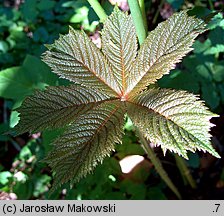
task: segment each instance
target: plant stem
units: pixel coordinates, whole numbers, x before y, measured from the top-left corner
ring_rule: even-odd
[[[21,150],[21,148],[19,144],[11,138],[10,140],[13,145],[14,146],[16,150],[20,152]]]
[[[107,14],[106,14],[104,9],[102,7],[98,1],[99,0],[88,0],[89,3],[100,19],[101,22],[104,22],[107,17]]]
[[[160,4],[153,19],[152,23],[155,24],[158,18],[159,13],[165,1],[166,0],[161,0]]]
[[[150,146],[150,145],[139,130],[140,129],[136,128],[136,133],[139,138],[142,145],[145,151],[148,155],[149,158],[154,165],[156,170],[159,174],[160,176],[167,185],[175,194],[180,200],[181,198],[181,196],[178,190],[172,182],[168,175],[164,169],[161,163],[161,162],[156,156],[153,150]]]
[[[182,158],[176,154],[174,154],[174,155],[176,162],[177,165],[179,169],[183,179],[187,181],[193,189],[196,189],[197,188],[196,183],[191,174],[190,175],[190,171],[187,166],[184,160],[182,159],[184,158]]]
[[[3,123],[7,123],[8,118],[7,111],[7,105],[5,100],[3,103]]]
[[[139,0],[139,4],[141,11],[143,19],[144,27],[147,34],[148,31],[147,20],[145,10],[145,4],[144,0]]]
[[[213,0],[208,0],[209,4],[211,10],[214,11],[214,7],[212,1]]]
[[[139,4],[138,0],[128,0],[128,2],[131,13],[132,18],[134,22],[135,27],[139,42],[140,46],[144,41],[145,40],[147,33],[146,35],[146,30],[144,24],[143,18]]]

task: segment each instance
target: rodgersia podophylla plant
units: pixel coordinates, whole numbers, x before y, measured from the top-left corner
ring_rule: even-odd
[[[69,181],[74,182],[85,176],[115,148],[115,143],[120,143],[123,133],[124,117],[127,115],[142,134],[150,141],[156,145],[161,147],[165,154],[168,149],[186,158],[188,150],[194,152],[198,150],[207,151],[216,157],[220,157],[211,145],[209,130],[212,125],[209,121],[211,117],[218,116],[209,111],[198,97],[185,91],[157,88],[153,84],[165,74],[169,72],[186,54],[192,50],[191,46],[198,35],[205,31],[205,23],[200,19],[189,16],[185,10],[175,14],[166,21],[159,24],[155,30],[151,31],[139,50],[134,26],[131,17],[116,7],[113,12],[106,20],[102,32],[102,50],[97,48],[83,31],[78,31],[70,28],[68,35],[63,35],[51,45],[47,45],[48,49],[43,55],[43,61],[51,67],[52,71],[61,77],[70,80],[73,84],[66,86],[49,87],[43,91],[36,91],[34,95],[27,97],[19,109],[21,121],[15,128],[19,135],[27,131],[31,133],[65,126],[65,133],[54,141],[54,147],[47,157],[46,160],[55,173],[54,188]]]

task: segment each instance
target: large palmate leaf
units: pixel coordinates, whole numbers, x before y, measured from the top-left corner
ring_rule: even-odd
[[[197,35],[205,30],[203,21],[187,15],[186,11],[178,13],[159,25],[155,30],[150,33],[137,54],[137,48],[136,33],[130,16],[121,12],[116,6],[113,13],[106,19],[102,33],[102,51],[95,46],[84,32],[71,29],[67,35],[62,36],[51,45],[46,46],[50,49],[44,54],[43,59],[51,68],[53,72],[73,82],[69,87],[50,87],[43,91],[37,91],[34,95],[27,98],[19,109],[21,120],[15,129],[19,133],[28,132],[35,132],[49,128],[66,127],[63,135],[54,142],[54,148],[49,154],[46,160],[55,172],[55,179],[54,188],[68,181],[74,182],[87,174],[114,148],[114,143],[120,143],[125,113],[128,114],[144,136],[156,145],[160,145],[165,152],[169,149],[187,158],[187,150],[193,151],[198,150],[207,151],[215,156],[219,157],[211,145],[209,130],[212,125],[208,120],[215,115],[208,111],[201,101],[194,95],[181,91],[153,89],[145,90],[148,85],[152,84],[164,74],[169,72],[191,49],[192,44]]]
[[[109,155],[110,151],[114,149],[115,142],[120,143],[123,132],[124,118],[125,111],[123,103],[118,101],[114,102],[107,102],[95,107],[85,114],[79,116],[71,127],[67,129],[63,135],[54,142],[55,149],[50,153],[46,159],[50,165],[56,172],[55,186],[71,180],[75,182],[88,173],[106,156]]]
[[[184,91],[177,91],[166,89],[150,89],[137,96],[131,99],[128,105],[128,113],[134,123],[143,133],[148,139],[156,145],[161,145],[161,146],[165,153],[167,149],[173,151],[186,158],[187,158],[187,150],[195,152],[196,149],[200,150],[207,151],[217,157],[219,157],[211,145],[210,140],[211,135],[208,132],[212,124],[209,122],[210,118],[217,116],[209,111],[197,97]]]
[[[183,11],[175,14],[166,21],[159,24],[157,28],[151,32],[149,34],[139,51],[136,61],[134,71],[133,69],[129,77],[131,85],[129,85],[128,92],[134,89],[131,94],[133,95],[138,92],[144,89],[147,85],[154,83],[158,79],[175,67],[175,64],[179,62],[188,52],[192,50],[191,46],[197,36],[205,30],[205,23],[201,20],[187,15],[187,11]]]

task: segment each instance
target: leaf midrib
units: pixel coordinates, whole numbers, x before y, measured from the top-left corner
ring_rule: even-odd
[[[90,139],[90,140],[85,143],[82,144],[86,147],[87,145],[88,147],[87,151],[89,152],[90,150],[92,141],[94,140],[96,136],[99,132],[104,126],[115,112],[120,108],[120,105],[117,105],[108,117],[104,120],[103,124],[102,124],[97,128],[95,133],[94,134]],[[82,166],[82,163],[78,163],[80,164],[77,169],[76,173],[79,173]],[[96,148],[95,153],[97,149],[98,148]],[[95,155],[95,154],[96,153],[92,154]]]
[[[62,107],[58,109],[54,109],[52,110],[53,109],[49,107],[45,107],[45,108],[50,109],[53,111],[47,112],[49,113],[47,114],[52,113],[55,111],[59,111],[65,109],[71,108],[74,107],[74,108],[80,106],[88,105],[90,104],[94,104],[98,105],[105,102],[110,101],[115,101],[119,99],[117,98],[109,98],[111,99],[107,99],[99,101],[86,103],[78,104],[73,104],[68,106]],[[37,106],[32,106],[32,108],[39,108],[37,109],[41,108]],[[30,107],[27,107],[27,109],[30,109]],[[43,106],[40,107],[43,108]]]
[[[96,72],[88,67],[84,62],[85,62],[83,56],[82,52],[80,52],[81,59],[75,58],[76,57],[69,53],[67,53],[61,50],[57,50],[57,51],[69,56],[75,60],[73,61],[76,61],[81,65],[88,71],[92,73],[97,79],[108,87],[109,87],[110,90],[113,90],[111,91],[117,95],[115,96],[121,96],[109,85],[108,84],[108,83],[103,79],[98,76],[97,76]],[[104,62],[105,63],[108,70],[111,70],[110,66],[106,63],[106,59],[105,61],[103,54],[102,57],[102,58]],[[76,78],[77,82],[81,84],[82,85],[84,84],[80,82],[79,79]],[[51,53],[48,54],[52,55]],[[102,54],[101,52],[100,56]],[[58,70],[57,67],[56,70]],[[72,49],[71,46],[70,48]]]
[[[122,47],[123,43],[123,40],[121,36],[121,32],[122,34],[120,23],[118,19],[118,27],[120,31],[118,32],[120,32],[119,37],[120,41],[119,45],[120,49],[120,60],[121,64],[122,82],[122,89],[121,96],[123,96],[126,88],[125,79],[125,71],[124,58],[123,45]]]
[[[151,66],[150,64],[149,67],[147,69],[146,68],[144,73],[139,80],[131,90],[130,89],[128,93],[125,94],[127,95],[131,93],[138,85],[139,83],[143,82],[143,80],[145,77],[149,72],[151,70],[159,63],[160,63],[159,60],[163,57],[170,54],[175,52],[177,50],[175,50],[171,52],[164,51],[164,54],[160,56],[156,59],[157,60],[153,62]],[[173,47],[179,45],[177,44],[181,43],[182,39],[187,36],[193,33],[194,32],[199,31],[199,29],[193,29],[192,31],[186,34],[178,40],[175,44],[170,47],[169,46],[169,50],[173,48]],[[135,62],[137,63],[138,61],[138,57],[137,57]],[[198,28],[201,24],[197,26]],[[149,83],[149,85],[151,84],[153,83]],[[179,46],[178,49],[180,48]]]

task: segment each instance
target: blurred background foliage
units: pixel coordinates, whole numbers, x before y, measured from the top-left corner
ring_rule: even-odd
[[[160,178],[152,164],[143,151],[134,133],[132,124],[127,120],[122,145],[117,145],[115,152],[96,168],[94,172],[78,183],[71,190],[69,184],[49,195],[49,189],[52,183],[52,174],[46,164],[41,161],[51,148],[50,143],[61,133],[61,129],[31,135],[27,134],[17,137],[13,137],[5,133],[16,125],[19,119],[17,111],[12,111],[19,106],[26,96],[31,94],[37,89],[42,89],[49,85],[67,85],[68,81],[60,79],[50,71],[49,67],[42,62],[40,56],[45,50],[44,44],[50,44],[62,34],[67,33],[69,24],[76,29],[84,29],[89,35],[94,43],[100,48],[100,30],[102,26],[97,16],[86,0],[0,0],[0,7],[0,123],[0,199],[177,199]],[[199,95],[213,112],[220,114],[219,118],[211,119],[216,125],[211,132],[213,136],[212,141],[218,152],[223,156],[224,148],[223,126],[224,100],[224,24],[223,13],[219,12],[208,25],[209,30],[198,38],[194,45],[194,49],[170,74],[165,76],[158,82],[161,87],[180,89],[184,89]],[[170,152],[164,157],[160,149],[155,147],[155,152],[162,162],[166,170],[184,199],[224,199],[224,159],[216,159],[209,155],[201,152],[189,154],[190,160],[185,161],[197,186],[195,189],[188,182],[185,175]],[[224,1],[206,0],[187,1],[179,0],[145,0],[147,19],[149,30],[154,29],[158,23],[166,19],[176,11],[193,8],[192,13],[199,17],[209,14],[212,10],[222,11],[224,7]],[[123,11],[129,11],[127,0],[101,0],[100,2],[109,16],[116,2]],[[131,170],[125,170],[125,163],[136,163]]]

